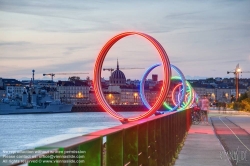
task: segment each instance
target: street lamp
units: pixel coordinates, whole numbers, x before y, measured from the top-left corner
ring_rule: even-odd
[[[134,104],[137,104],[138,94],[136,93],[134,93]]]
[[[239,66],[237,66],[235,71],[236,75],[235,73],[236,79],[236,101],[238,101],[239,93],[239,73],[241,72],[241,68],[240,70]]]
[[[215,88],[215,99],[217,102],[217,88]]]
[[[232,73],[236,74],[235,75],[235,81],[236,89],[235,87],[236,91],[236,97],[235,97],[237,102],[239,95],[239,73],[243,73],[242,72],[240,68],[238,63],[237,65],[234,72],[227,71],[227,74]]]
[[[109,103],[113,104],[112,103],[112,100],[111,102],[112,98],[112,94],[109,94]]]

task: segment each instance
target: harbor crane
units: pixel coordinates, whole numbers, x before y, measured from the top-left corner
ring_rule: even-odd
[[[53,77],[55,77],[55,75],[67,75],[80,74],[90,74],[88,73],[46,73],[48,74],[43,74],[43,76],[47,76],[47,75],[51,76],[52,81],[53,81]]]
[[[110,71],[110,75],[111,77],[112,73],[115,69],[116,68],[103,68],[103,71],[107,71],[105,70]],[[126,69],[124,70],[131,69],[145,69],[143,68],[118,68],[121,69]]]
[[[239,73],[250,73],[250,71],[241,71],[240,66],[239,68],[239,64],[237,64],[235,69],[232,71],[227,71],[227,74],[232,73],[235,75],[235,83],[236,89],[235,87],[236,91],[236,97],[235,97],[237,102],[239,95]]]
[[[129,69],[145,69],[143,68],[119,68],[119,63],[117,58],[117,69],[116,67],[117,70],[122,69],[126,69],[124,70]],[[105,70],[110,71],[110,75],[111,77],[112,73],[115,69],[116,68],[103,68],[103,71],[107,71]]]

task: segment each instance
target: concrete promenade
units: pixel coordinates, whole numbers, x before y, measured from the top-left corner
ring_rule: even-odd
[[[227,155],[227,151],[223,147],[214,130],[213,125],[211,125],[211,117],[226,117],[234,123],[249,133],[250,133],[250,114],[234,111],[230,110],[223,113],[216,110],[211,110],[209,114],[210,125],[205,124],[201,123],[197,125],[192,125],[184,144],[184,145],[175,163],[176,166],[183,166],[181,165],[190,166],[201,166],[199,165],[208,166],[229,166],[233,164],[229,161],[230,157]],[[246,157],[247,162],[246,163],[248,166],[248,161],[250,166],[250,158],[248,159]],[[250,153],[246,151],[246,153]]]

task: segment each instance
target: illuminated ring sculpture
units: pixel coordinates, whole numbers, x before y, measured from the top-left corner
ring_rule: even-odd
[[[110,39],[103,47],[98,56],[95,63],[94,70],[94,77],[93,82],[95,94],[98,101],[104,110],[110,114],[110,115],[119,120],[123,123],[125,123],[138,120],[149,117],[152,115],[159,109],[166,98],[169,90],[170,85],[171,71],[170,64],[167,53],[158,41],[152,37],[146,34],[138,32],[125,32],[120,34],[119,34]],[[100,80],[101,76],[102,66],[105,58],[108,52],[115,43],[121,39],[131,35],[137,35],[142,37],[148,40],[157,50],[161,58],[163,66],[164,75],[163,86],[161,90],[160,94],[155,103],[146,113],[140,115],[135,117],[125,118],[121,115],[112,109],[110,105],[107,102],[103,94]]]
[[[147,70],[144,74],[141,80],[140,85],[140,96],[142,101],[147,108],[150,109],[151,107],[147,101],[145,95],[144,89],[145,81],[149,73],[155,68],[161,65],[162,64],[157,64],[153,65],[147,69]],[[172,108],[170,108],[170,112],[176,110],[184,100],[186,91],[186,85],[184,85],[183,88],[183,90],[179,103],[177,104]],[[171,64],[170,63],[171,68],[173,68],[180,76],[182,83],[182,84],[186,82],[185,78],[183,74],[180,69],[175,66]],[[165,101],[164,104],[166,104]]]
[[[193,106],[194,102],[197,102],[198,100],[198,98],[197,94],[192,87],[188,81],[187,82],[188,86],[189,84],[190,93],[186,94],[189,95],[189,99],[187,100],[190,100],[186,103],[183,104],[185,104],[184,106],[185,110],[187,108],[191,108]],[[176,105],[176,103],[174,97],[174,93],[175,89],[177,89],[180,85],[181,84],[177,85],[173,90],[172,95],[172,100],[175,105]],[[196,99],[197,101],[195,101]],[[193,96],[190,96],[191,95]]]
[[[178,111],[182,111],[190,107],[190,102],[192,105],[193,97],[193,89],[188,81],[186,81],[186,85],[187,87],[186,92],[187,94],[185,95],[189,95],[187,101],[185,98],[186,102],[182,102],[182,104],[180,108],[176,110]],[[171,107],[165,102],[164,101],[164,105],[167,109],[171,110],[173,108]],[[175,76],[170,79],[178,79],[180,80],[181,78],[177,76]],[[173,96],[172,97],[173,99]]]
[[[193,103],[194,99],[194,90],[188,81],[186,81],[188,89],[189,89],[189,91],[187,90],[188,93],[186,94],[189,95],[189,96],[186,103],[184,103],[184,104],[181,108],[180,110],[182,110],[190,108]]]
[[[174,94],[177,88],[178,88],[182,85],[180,84],[179,84],[175,86],[172,92],[172,100],[175,106],[177,104],[174,97]],[[193,88],[191,87],[192,88],[188,88],[192,90],[193,97],[192,100],[189,101],[192,103],[191,101],[193,101],[195,96]],[[178,96],[178,101],[180,101],[179,97],[179,93]],[[185,99],[183,100],[186,100],[186,96]],[[191,94],[186,94],[189,95]],[[181,91],[182,91],[182,90],[181,89]]]
[[[188,106],[186,107],[191,108],[195,100],[195,93],[196,93],[192,87],[192,99]]]
[[[194,98],[193,102],[191,106],[192,108],[194,105],[195,102],[197,104],[199,99],[197,94],[193,89],[194,93]]]
[[[178,88],[183,84],[181,83],[180,83],[176,85],[172,91],[172,100],[174,105],[176,105],[183,102],[184,100],[184,98],[182,102],[180,102],[180,96],[179,98],[180,94],[179,93],[178,96],[178,102],[180,103],[176,103],[175,98],[175,92],[177,89]],[[179,91],[182,92],[181,94],[183,94],[183,91],[184,90]],[[185,93],[184,96],[185,98]]]
[[[199,101],[199,96],[195,91],[195,102],[198,103]]]
[[[188,86],[189,84],[190,89],[190,93],[187,95],[191,95],[189,97],[189,99],[192,99],[186,103],[186,108],[191,108],[192,104],[193,105],[195,98],[195,91],[194,90],[188,81],[187,82]]]
[[[151,108],[150,104],[148,103],[145,96],[144,85],[145,85],[145,81],[149,73],[155,68],[161,65],[160,63],[156,64],[155,64],[148,68],[144,74],[140,82],[140,95],[141,99],[145,106],[149,109]]]

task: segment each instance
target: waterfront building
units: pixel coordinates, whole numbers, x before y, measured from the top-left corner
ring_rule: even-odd
[[[229,78],[222,79],[218,79],[214,80],[210,78],[207,80],[188,80],[191,84],[195,91],[199,96],[206,95],[207,95],[211,103],[212,102],[216,101],[223,102],[231,102],[231,98],[232,94],[234,97],[236,94],[234,82],[234,78],[227,79]],[[242,83],[239,84],[239,95],[243,94],[243,93],[247,92],[247,86],[244,85],[248,85],[248,79],[243,79]]]
[[[53,88],[51,87],[55,88],[57,87],[57,83],[51,80],[33,80],[35,81],[29,80],[23,80],[21,81],[23,85],[30,86],[35,86],[39,88],[44,87],[48,87]]]
[[[0,100],[1,100],[6,97],[6,90],[4,88],[0,87]]]
[[[126,105],[142,105],[142,103],[139,93],[139,89],[137,87],[133,86],[121,86],[120,88],[120,92],[121,104]]]
[[[122,105],[143,105],[139,92],[139,88],[135,86],[131,85],[126,85],[122,86],[116,86],[111,89],[114,91],[108,91],[104,93],[108,94],[106,100],[109,101],[110,101],[110,97],[114,95],[115,94],[118,99],[117,102],[112,102],[114,103]],[[146,88],[145,91],[145,96],[150,105],[153,105],[155,102],[160,91],[158,90],[160,89],[150,89]]]
[[[54,98],[57,99],[59,99],[64,102],[74,104],[86,104],[90,102],[89,98],[90,87],[87,82],[80,80],[77,80],[73,81],[58,81],[57,86],[57,90],[54,94]]]
[[[21,98],[25,89],[25,88],[24,84],[23,86],[7,86],[6,89],[6,93],[8,98],[14,98],[18,97],[16,98]]]
[[[129,80],[131,79],[126,80],[126,77],[124,73],[120,70],[118,60],[117,62],[117,67],[115,71],[111,74],[108,89],[103,89],[106,99],[110,104],[129,105],[141,105],[143,104],[140,97],[139,92],[140,81],[138,80]],[[159,93],[159,89],[154,89],[158,82],[156,76],[154,76],[154,80],[147,80],[145,83],[145,96],[148,102],[152,105],[153,105],[156,100],[157,96]]]
[[[104,93],[103,91],[106,101],[111,105],[120,105],[121,101],[120,93],[118,92],[109,92],[105,91]]]
[[[6,89],[7,86],[23,86],[22,82],[19,81],[15,79],[10,79],[0,78],[0,87],[3,87],[1,88]]]
[[[6,97],[10,98],[21,97],[23,92],[24,86],[21,82],[15,79],[10,79],[0,78],[0,98],[4,98]]]
[[[89,104],[98,104],[95,93],[93,89],[90,89],[89,94]]]

